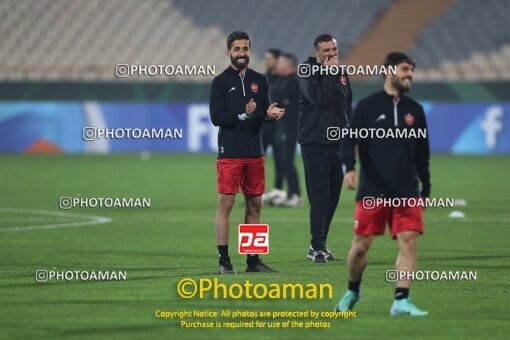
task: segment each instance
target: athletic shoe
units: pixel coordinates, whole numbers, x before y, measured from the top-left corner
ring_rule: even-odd
[[[268,204],[271,205],[276,205],[274,206],[283,205],[286,201],[287,197],[287,193],[285,191],[278,189],[273,189],[268,193],[264,195],[263,196],[263,202]]]
[[[312,253],[312,258],[311,260],[316,263],[325,263],[329,261],[326,258],[326,252],[322,250],[317,250],[319,251],[314,250]]]
[[[246,272],[254,272],[271,273],[275,273],[279,272],[271,268],[265,264],[260,260],[251,264],[246,263]]]
[[[324,252],[326,253],[325,257],[327,260],[328,261],[333,261],[337,260],[337,257],[336,259],[328,248],[327,249],[326,247]]]
[[[233,268],[229,257],[227,257],[223,259],[220,258],[219,265],[219,271],[218,269],[219,274],[237,274]]]
[[[283,206],[292,208],[303,207],[304,205],[303,199],[298,196],[300,195],[294,194],[287,200],[287,201],[282,204],[285,205]]]
[[[274,199],[274,198],[282,195],[284,191],[282,190],[276,189],[272,189],[272,190],[264,194],[263,194],[262,198],[265,203],[269,203],[270,200]]]
[[[326,258],[327,254],[325,251],[321,250],[317,250],[317,251],[310,246],[310,247],[307,254],[307,258],[317,263],[324,263],[328,261]]]
[[[312,246],[310,246],[307,254],[307,258],[311,260],[313,259],[313,255],[314,249],[313,250]]]
[[[419,309],[413,304],[409,301],[411,300],[407,298],[406,299],[394,300],[393,304],[390,311],[391,316],[399,316],[403,315],[418,316],[426,316],[429,314],[427,311],[423,311]]]
[[[346,312],[352,309],[356,302],[360,299],[361,295],[359,292],[355,292],[351,290],[347,290],[347,291],[343,297],[335,307],[334,310],[336,312]]]

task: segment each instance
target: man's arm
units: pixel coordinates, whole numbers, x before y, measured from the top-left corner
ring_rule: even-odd
[[[210,99],[210,117],[213,125],[218,126],[227,126],[232,125],[239,119],[238,114],[242,113],[231,113],[225,112],[226,110],[225,100],[223,88],[221,80],[217,77],[212,80]]]
[[[349,95],[348,104],[348,110],[349,110],[347,114],[349,120],[351,120],[352,119],[353,109],[352,105],[353,95],[351,84],[349,77],[347,77]]]
[[[415,162],[418,175],[421,182],[421,188],[420,197],[429,197],[431,192],[430,173],[429,168],[430,152],[429,141],[428,136],[429,132],[427,128],[426,117],[423,109],[421,106],[421,118],[420,116],[421,123],[419,126],[420,129],[426,129],[426,138],[420,138],[417,140],[415,154]]]
[[[336,89],[335,83],[336,79],[336,76],[330,75],[323,75],[319,77],[314,75],[310,75],[309,77],[299,77],[299,85],[301,93],[305,98],[313,104],[317,106],[325,105],[330,97]]]
[[[344,138],[341,144],[342,166],[345,178],[346,183],[348,188],[352,190],[356,188],[355,156],[355,148],[358,143],[357,139],[347,134],[346,138]],[[355,130],[359,130],[363,126],[362,111],[362,102],[359,102],[352,114],[351,121],[349,125],[349,129]]]
[[[271,103],[271,99],[275,101],[275,98],[270,98],[269,89],[269,85],[267,80],[268,79],[264,77],[263,86],[264,87],[263,98],[262,109],[263,121],[267,123],[270,123],[274,121],[274,119],[268,116],[267,111],[269,108]]]
[[[342,144],[342,153],[343,164],[345,168],[345,172],[354,171],[355,169],[355,147],[358,142],[356,138],[352,137],[348,134],[343,140],[341,144]],[[362,105],[361,101],[356,107],[352,114],[351,123],[350,121],[349,128],[351,130],[358,130],[362,127],[363,123],[362,116]]]
[[[264,77],[263,81],[262,104],[262,110],[260,114],[263,118],[264,122],[270,123],[274,120],[279,120],[285,113],[285,109],[282,109],[276,106],[277,103],[270,104],[269,91],[269,86],[266,78]]]

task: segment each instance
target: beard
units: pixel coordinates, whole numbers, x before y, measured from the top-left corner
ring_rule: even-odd
[[[329,58],[326,56],[320,56],[316,59],[318,59],[318,63],[322,65],[324,65],[327,58],[330,59],[334,58],[338,58],[338,54],[336,55],[332,56],[334,57],[329,57]]]
[[[245,69],[248,66],[250,58],[248,56],[240,57],[236,57],[230,56],[231,62],[235,67],[241,70]],[[239,62],[239,59],[244,59],[247,61],[245,62]]]
[[[406,93],[410,91],[411,90],[412,82],[406,83],[404,79],[405,78],[398,78],[400,79],[394,78],[392,81],[392,83],[393,87],[397,89],[400,93]]]

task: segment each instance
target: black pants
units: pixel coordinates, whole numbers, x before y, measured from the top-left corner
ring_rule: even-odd
[[[295,153],[297,142],[297,134],[286,131],[281,131],[277,129],[273,146],[274,150],[275,168],[275,188],[282,190],[285,179],[287,181],[288,189],[288,195],[289,197],[295,194],[300,195],[300,192],[298,176],[296,168],[294,164]]]
[[[263,138],[263,143],[264,153],[267,153],[268,148],[270,145],[274,145],[274,138],[275,130],[274,123],[263,123],[262,126],[262,131],[263,135],[262,140]]]
[[[311,243],[312,247],[316,250],[320,250],[325,248],[330,225],[339,201],[343,179],[343,174],[341,165],[340,148],[338,144],[303,144],[301,148],[305,174],[307,193],[310,206],[310,221]]]

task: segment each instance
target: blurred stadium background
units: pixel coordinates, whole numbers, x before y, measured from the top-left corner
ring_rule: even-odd
[[[321,0],[316,1],[294,0],[1,0],[0,5],[0,257],[0,338],[139,338],[248,339],[284,339],[373,338],[374,330],[383,338],[508,339],[508,241],[510,181],[504,180],[510,166],[510,0]],[[301,61],[312,53],[313,39],[320,33],[331,32],[339,41],[341,61],[347,64],[380,64],[386,53],[395,50],[407,51],[418,63],[411,96],[425,106],[432,150],[431,168],[434,197],[463,198],[467,203],[463,220],[448,217],[452,209],[426,209],[426,236],[420,239],[420,270],[477,270],[478,281],[417,281],[412,294],[419,306],[432,312],[426,320],[387,320],[394,287],[384,280],[384,272],[394,267],[396,247],[388,237],[381,237],[372,248],[357,320],[336,320],[331,329],[297,330],[204,330],[179,328],[177,320],[159,320],[153,315],[156,309],[172,311],[187,309],[294,310],[330,311],[345,289],[346,275],[345,260],[317,266],[304,258],[309,243],[308,208],[286,209],[265,206],[262,221],[271,225],[271,254],[264,258],[281,273],[257,278],[241,272],[245,259],[235,253],[235,226],[245,214],[240,203],[231,214],[231,257],[239,275],[220,278],[226,284],[248,279],[259,282],[333,283],[334,299],[260,301],[196,299],[182,300],[175,292],[178,279],[213,277],[218,267],[213,227],[217,201],[215,163],[217,131],[210,122],[208,104],[210,77],[115,77],[115,64],[215,65],[217,75],[228,65],[225,39],[234,30],[246,30],[252,38],[252,67],[264,73],[264,51],[274,47],[294,53]],[[182,140],[82,140],[82,129],[87,126],[115,128],[183,128]],[[124,282],[33,282],[36,269],[76,270],[127,270],[128,280]],[[355,193],[344,189],[327,244],[343,260],[351,241]],[[150,209],[75,208],[72,213],[58,209],[58,198],[63,196],[84,197],[150,197]],[[357,78],[352,84],[355,101],[382,87],[381,78]],[[273,157],[268,157],[266,189],[273,186]],[[298,155],[295,160],[304,189],[303,165]]]
[[[3,0],[0,6],[0,152],[16,153],[31,152],[83,153],[88,152],[215,152],[215,128],[209,123],[207,102],[210,77],[145,77],[115,78],[115,64],[215,65],[217,75],[229,64],[225,54],[225,38],[233,30],[243,30],[249,33],[253,41],[252,67],[262,72],[264,53],[269,48],[275,47],[294,53],[303,61],[312,51],[312,40],[320,33],[331,32],[339,41],[341,58],[344,64],[380,64],[385,54],[393,50],[406,51],[416,59],[418,65],[412,95],[426,106],[433,152],[472,154],[510,153],[510,29],[507,23],[510,1],[454,0],[432,1],[398,0],[326,0],[317,2],[284,0],[276,1],[138,0]],[[171,141],[142,141],[114,140],[85,143],[81,137],[82,126],[121,127],[169,127],[184,128],[184,139]],[[354,84],[355,101],[380,88],[381,80],[376,78],[357,78]]]

